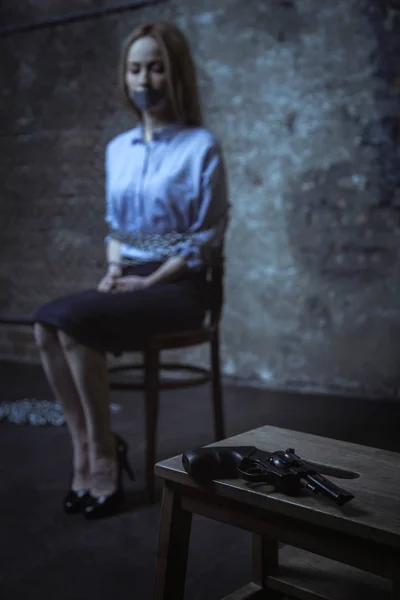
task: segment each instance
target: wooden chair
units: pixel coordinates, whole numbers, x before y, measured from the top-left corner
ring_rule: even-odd
[[[110,388],[116,390],[143,390],[145,395],[146,443],[146,471],[147,489],[150,501],[154,502],[155,492],[154,466],[156,462],[157,442],[157,431],[159,407],[159,392],[164,389],[175,389],[211,383],[215,441],[226,438],[225,433],[221,379],[219,327],[223,304],[223,282],[224,272],[223,267],[213,267],[208,269],[207,276],[209,307],[204,325],[198,329],[165,335],[156,335],[148,339],[144,345],[132,350],[132,352],[141,352],[144,360],[140,363],[114,366],[109,368],[110,378]],[[210,344],[211,364],[209,369],[187,364],[162,362],[160,356],[163,350],[191,347],[206,343]],[[33,326],[33,321],[28,317],[22,316],[0,317],[0,325]],[[143,377],[139,380],[127,377],[120,381],[113,379],[113,374],[139,369],[143,372]],[[186,372],[192,376],[186,378],[162,379],[160,375],[161,371],[178,372]]]
[[[132,349],[132,352],[141,352],[143,360],[139,363],[127,364],[110,367],[110,388],[114,390],[143,390],[145,395],[146,442],[146,475],[147,489],[150,501],[154,503],[155,493],[155,483],[154,466],[156,462],[157,444],[157,433],[159,409],[159,395],[161,390],[168,389],[175,389],[211,383],[214,427],[214,436],[216,441],[225,438],[225,433],[220,363],[220,350],[219,327],[223,304],[223,267],[213,267],[208,269],[207,276],[209,307],[204,325],[199,329],[183,331],[178,333],[154,335],[138,348]],[[193,347],[205,343],[210,344],[211,365],[209,369],[183,363],[162,362],[160,356],[163,350]],[[111,376],[114,374],[139,369],[144,374],[140,380],[134,379],[117,381]],[[172,372],[177,371],[189,373],[192,375],[185,378],[163,379],[160,375],[162,371]]]

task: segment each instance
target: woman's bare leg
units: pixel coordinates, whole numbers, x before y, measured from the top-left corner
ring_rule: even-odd
[[[99,352],[82,345],[62,331],[58,331],[58,338],[63,348],[65,357],[80,397],[86,421],[89,449],[91,477],[91,484],[90,491],[93,496],[109,495],[115,491],[117,482],[116,443],[111,430],[111,424],[109,404],[109,394],[108,371],[105,353]]]
[[[86,423],[81,401],[62,348],[58,338],[56,329],[36,323],[34,327],[35,340],[39,348],[42,365],[50,386],[57,402],[62,406],[64,416],[71,436],[73,453],[73,472],[72,489],[76,491],[90,488],[90,475],[87,432]]]

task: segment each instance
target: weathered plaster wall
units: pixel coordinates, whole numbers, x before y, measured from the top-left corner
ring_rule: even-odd
[[[304,0],[244,1],[176,0],[133,12],[2,39],[2,82],[1,149],[5,154],[0,176],[5,185],[0,204],[3,232],[0,243],[0,308],[5,314],[27,312],[50,296],[95,283],[103,270],[103,154],[106,141],[133,123],[119,105],[115,85],[115,69],[120,41],[138,21],[157,18],[175,21],[187,31],[194,48],[208,124],[224,143],[229,174],[233,213],[227,241],[226,309],[224,314],[222,355],[225,374],[273,385],[366,391],[397,388],[400,370],[399,269],[398,257],[400,189],[399,151],[400,119],[399,13],[389,1],[329,0]],[[27,335],[13,330],[0,338],[1,356],[37,357]],[[193,350],[188,359],[205,362],[205,350]],[[29,5],[46,14],[47,6],[33,1]],[[73,6],[88,7],[91,3],[80,1]]]

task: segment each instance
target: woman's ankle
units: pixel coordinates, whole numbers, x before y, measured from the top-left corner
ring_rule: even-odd
[[[90,492],[94,497],[107,496],[112,494],[116,491],[118,483],[118,467],[116,458],[105,457],[92,460],[90,482]]]
[[[79,491],[83,490],[87,491],[90,489],[91,481],[90,471],[88,467],[87,469],[83,470],[74,470],[72,481],[71,489],[74,491]]]
[[[73,445],[73,476],[72,489],[76,491],[84,489],[88,490],[90,487],[90,462],[89,458],[88,445],[86,441],[80,441],[78,442],[74,440]]]

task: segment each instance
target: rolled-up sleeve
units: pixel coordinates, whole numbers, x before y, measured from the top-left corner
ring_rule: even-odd
[[[220,145],[216,141],[206,152],[202,165],[200,187],[200,194],[197,214],[187,233],[189,234],[184,244],[182,244],[178,254],[184,258],[189,269],[197,269],[205,264],[212,264],[218,261],[222,260],[224,240],[229,218],[230,204],[228,197],[228,187],[225,162]]]
[[[112,142],[106,145],[105,156],[105,195],[106,201],[105,222],[107,223],[109,231],[114,230],[118,230],[120,226],[120,221],[118,208],[115,199],[115,195],[113,192],[111,180],[112,160],[112,153],[111,148]],[[108,234],[105,239],[106,245],[110,240],[112,235]]]

